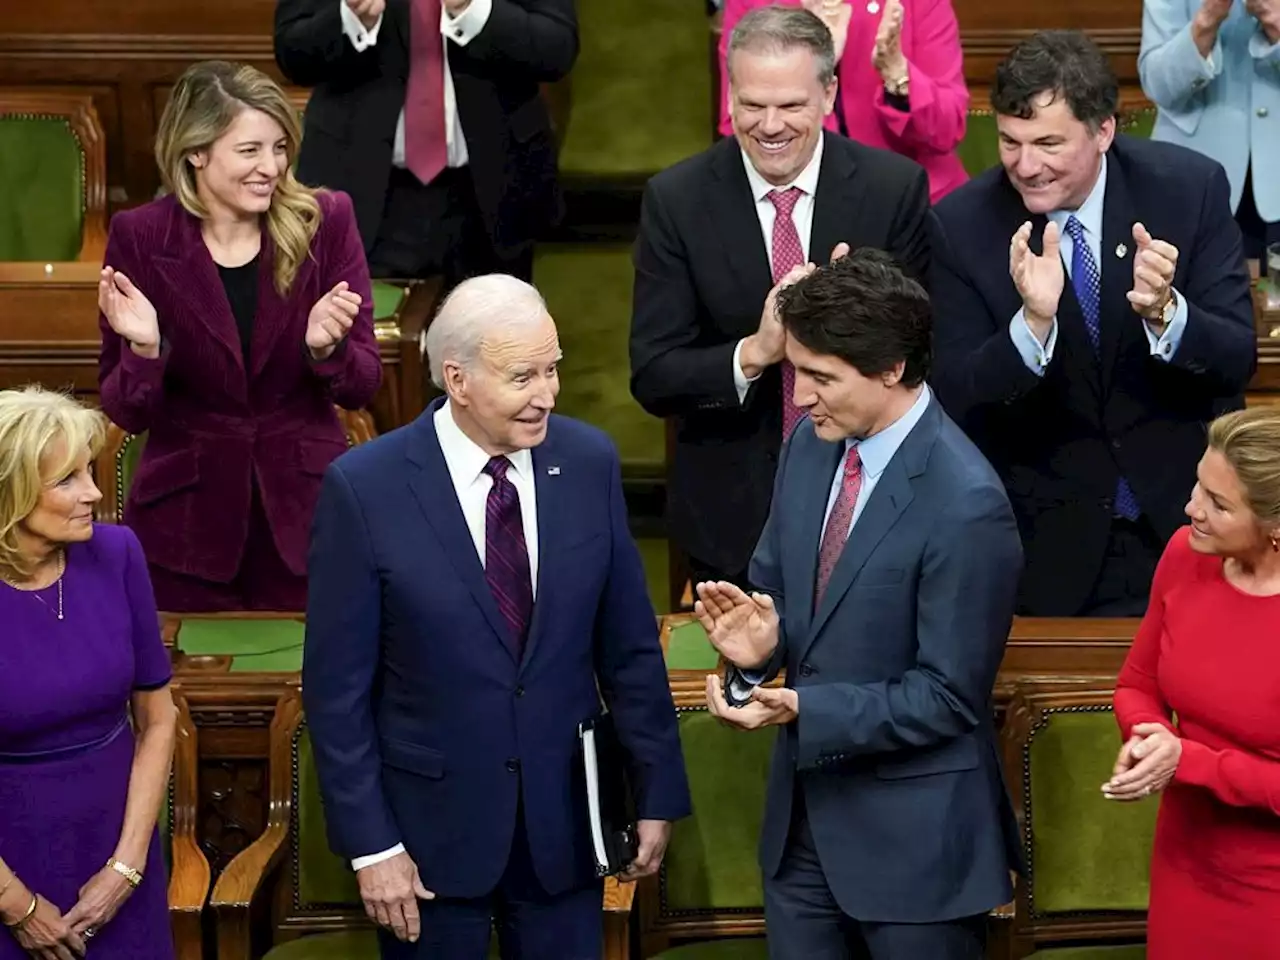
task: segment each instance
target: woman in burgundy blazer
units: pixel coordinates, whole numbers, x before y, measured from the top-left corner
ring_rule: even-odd
[[[965,135],[969,96],[963,73],[963,58],[958,27],[951,0],[780,0],[808,8],[826,22],[836,41],[838,88],[836,112],[826,118],[825,126],[867,145],[888,149],[912,159],[926,169],[933,203],[969,179],[955,150]],[[726,135],[733,133],[728,108],[729,86],[725,56],[733,27],[748,11],[777,0],[726,0],[719,51],[721,77],[720,132]]]
[[[125,431],[148,434],[123,515],[143,544],[160,609],[179,612],[248,609],[299,611],[306,608],[305,571],[310,522],[323,471],[347,446],[333,406],[365,407],[380,386],[381,362],[372,327],[370,280],[350,201],[343,193],[310,190],[294,180],[291,165],[300,138],[296,112],[276,83],[251,67],[206,62],[190,68],[175,87],[159,128],[155,150],[168,195],[112,218],[99,295],[102,342],[99,376],[102,408]]]

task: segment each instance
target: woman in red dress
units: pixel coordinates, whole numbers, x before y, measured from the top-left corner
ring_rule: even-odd
[[[1192,522],[1171,538],[1155,575],[1149,608],[1118,679],[1114,707],[1124,740],[1112,778],[1101,789],[1110,800],[1133,801],[1162,792],[1152,861],[1147,954],[1149,960],[1269,960],[1280,957],[1280,410],[1255,408],[1225,415],[1210,425],[1207,451],[1198,465],[1197,482],[1185,511]]]

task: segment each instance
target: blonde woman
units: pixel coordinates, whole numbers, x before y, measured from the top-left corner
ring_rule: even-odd
[[[0,392],[0,918],[0,960],[66,960],[86,954],[98,960],[171,960],[173,953],[167,910],[165,866],[155,824],[166,788],[175,732],[175,711],[169,688],[170,670],[141,547],[129,528],[93,524],[93,508],[101,496],[90,475],[90,463],[104,440],[103,418],[64,396],[35,388]]]
[[[296,111],[278,85],[255,68],[207,61],[188,68],[173,90],[159,126],[155,152],[167,195],[113,217],[99,293],[102,346],[99,375],[102,407],[126,431],[148,434],[123,513],[144,546],[160,608],[169,611],[304,610],[306,548],[311,516],[324,469],[346,446],[332,404],[354,409],[367,405],[380,385],[381,364],[372,326],[369,274],[350,201],[343,193],[310,190],[295,179],[291,167],[300,136]]]

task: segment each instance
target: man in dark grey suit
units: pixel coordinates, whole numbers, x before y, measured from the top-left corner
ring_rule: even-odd
[[[713,643],[731,664],[725,679],[708,678],[708,700],[714,714],[742,728],[779,725],[760,849],[772,960],[867,957],[873,960],[982,960],[985,943],[985,914],[1011,898],[1010,871],[1017,863],[1016,827],[1002,781],[993,725],[992,689],[1012,619],[1022,554],[1012,509],[994,469],[941,408],[924,382],[930,361],[931,312],[927,294],[879,251],[860,250],[812,273],[779,294],[779,311],[796,377],[796,400],[807,412],[780,456],[771,510],[751,564],[750,578],[762,591],[748,595],[728,582],[700,583],[697,609]],[[785,687],[759,686],[786,668]]]

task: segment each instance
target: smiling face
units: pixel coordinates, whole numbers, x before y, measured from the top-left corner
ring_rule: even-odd
[[[242,110],[222,135],[209,147],[191,155],[190,161],[195,170],[197,192],[209,212],[221,211],[235,219],[251,219],[268,211],[277,183],[286,171],[289,163],[285,131],[277,121],[263,111],[247,108]]]
[[[1033,116],[1029,119],[997,114],[1001,162],[1011,182],[1022,198],[1028,212],[1034,214],[1076,209],[1087,199],[1099,175],[1102,159],[1114,139],[1115,118],[1107,118],[1095,131],[1074,116],[1065,98],[1047,90],[1032,100]]]
[[[833,109],[837,86],[834,80],[825,87],[819,82],[818,62],[812,51],[801,45],[777,51],[739,50],[733,53],[730,69],[731,99],[731,116],[736,139],[754,167],[766,181],[778,187],[792,183],[812,158],[820,137],[824,119]]]
[[[92,537],[95,505],[103,498],[93,479],[90,468],[90,453],[86,448],[75,458],[67,470],[52,476],[43,469],[44,484],[35,508],[18,524],[27,547],[24,552],[43,553],[49,546],[85,541]],[[60,465],[66,462],[65,440],[55,440],[42,458],[42,468],[47,464]]]
[[[1197,466],[1197,481],[1184,511],[1191,521],[1190,546],[1199,553],[1228,557],[1242,557],[1269,550],[1269,532],[1264,529],[1249,504],[1246,492],[1235,469],[1221,452],[1209,447]]]

